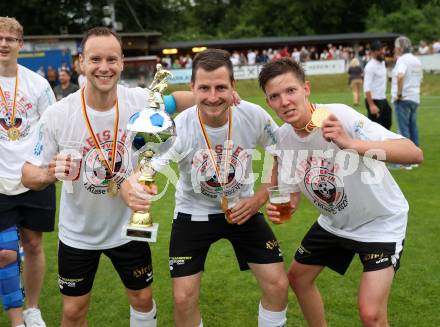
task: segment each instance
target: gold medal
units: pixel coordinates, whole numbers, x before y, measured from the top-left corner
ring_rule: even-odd
[[[324,108],[318,108],[312,112],[311,122],[317,127],[321,128],[323,125],[323,123],[328,117],[331,113],[328,109]]]
[[[107,194],[111,197],[115,197],[118,193],[119,190],[118,185],[114,180],[108,180],[107,190]]]
[[[15,127],[10,127],[12,128],[9,128],[7,133],[9,138],[11,141],[15,141],[19,139],[21,134],[19,129]]]

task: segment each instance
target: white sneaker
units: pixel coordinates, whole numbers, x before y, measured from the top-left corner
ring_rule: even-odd
[[[30,308],[23,311],[24,320],[27,327],[46,327],[46,325],[43,319],[42,318],[41,312],[39,309],[35,308]]]

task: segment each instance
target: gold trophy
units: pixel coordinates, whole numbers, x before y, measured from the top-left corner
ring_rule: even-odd
[[[151,162],[154,156],[160,155],[165,153],[170,149],[174,142],[176,137],[176,130],[174,121],[169,114],[165,112],[165,106],[163,101],[162,94],[167,87],[167,79],[172,76],[170,72],[162,69],[161,65],[157,64],[154,78],[148,89],[149,93],[148,103],[148,107],[132,116],[129,121],[127,128],[130,134],[129,138],[134,149],[138,150],[139,156],[139,168],[141,175],[138,180],[138,183],[149,186],[154,183],[154,177],[155,173]],[[124,225],[122,231],[122,237],[139,241],[156,242],[159,223],[154,223],[150,211],[145,211],[138,211],[133,213],[128,224]]]

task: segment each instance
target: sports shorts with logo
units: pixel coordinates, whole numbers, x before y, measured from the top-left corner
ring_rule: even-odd
[[[363,266],[363,272],[379,270],[392,266],[396,272],[400,266],[400,260],[403,250],[403,240],[400,242],[360,242],[337,236],[327,231],[320,226],[318,222],[315,222],[304,237],[299,248],[297,250],[295,256],[295,260],[301,264],[326,266],[342,275],[346,272],[355,254],[358,254]]]
[[[125,287],[131,290],[140,290],[150,285],[153,280],[153,272],[150,248],[147,242],[131,241],[118,247],[101,250],[88,250],[73,248],[59,241],[58,256],[59,287],[62,294],[70,296],[79,296],[84,295],[90,292],[92,288],[95,275],[98,267],[101,254],[106,255],[111,261]]]
[[[179,213],[173,222],[171,234],[169,254],[169,261],[171,277],[179,277],[192,275],[204,270],[204,266],[206,258],[210,245],[221,239],[226,239],[230,241],[232,245],[241,270],[245,270],[249,269],[248,263],[263,264],[282,262],[283,258],[277,239],[261,213],[257,213],[242,225],[232,224],[227,223],[223,213],[208,215],[207,221],[191,221],[191,214]]]

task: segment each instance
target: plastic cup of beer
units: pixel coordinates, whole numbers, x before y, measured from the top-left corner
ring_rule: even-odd
[[[64,175],[63,180],[75,181],[79,179],[82,161],[82,155],[83,145],[81,142],[69,141],[63,141],[65,142],[60,142],[59,146],[60,150],[60,154],[68,156],[66,160],[71,162],[70,165],[72,168],[68,171],[66,171]]]
[[[280,220],[279,225],[291,219],[291,211],[290,198],[291,192],[288,188],[276,186],[268,188],[269,197],[270,203],[276,207],[276,209],[280,214],[279,218]]]
[[[232,197],[227,197],[227,208],[225,211],[225,215],[226,221],[230,224],[234,224],[234,223],[231,219],[230,215],[232,214],[232,209],[236,206],[240,199],[238,196],[230,196]]]

